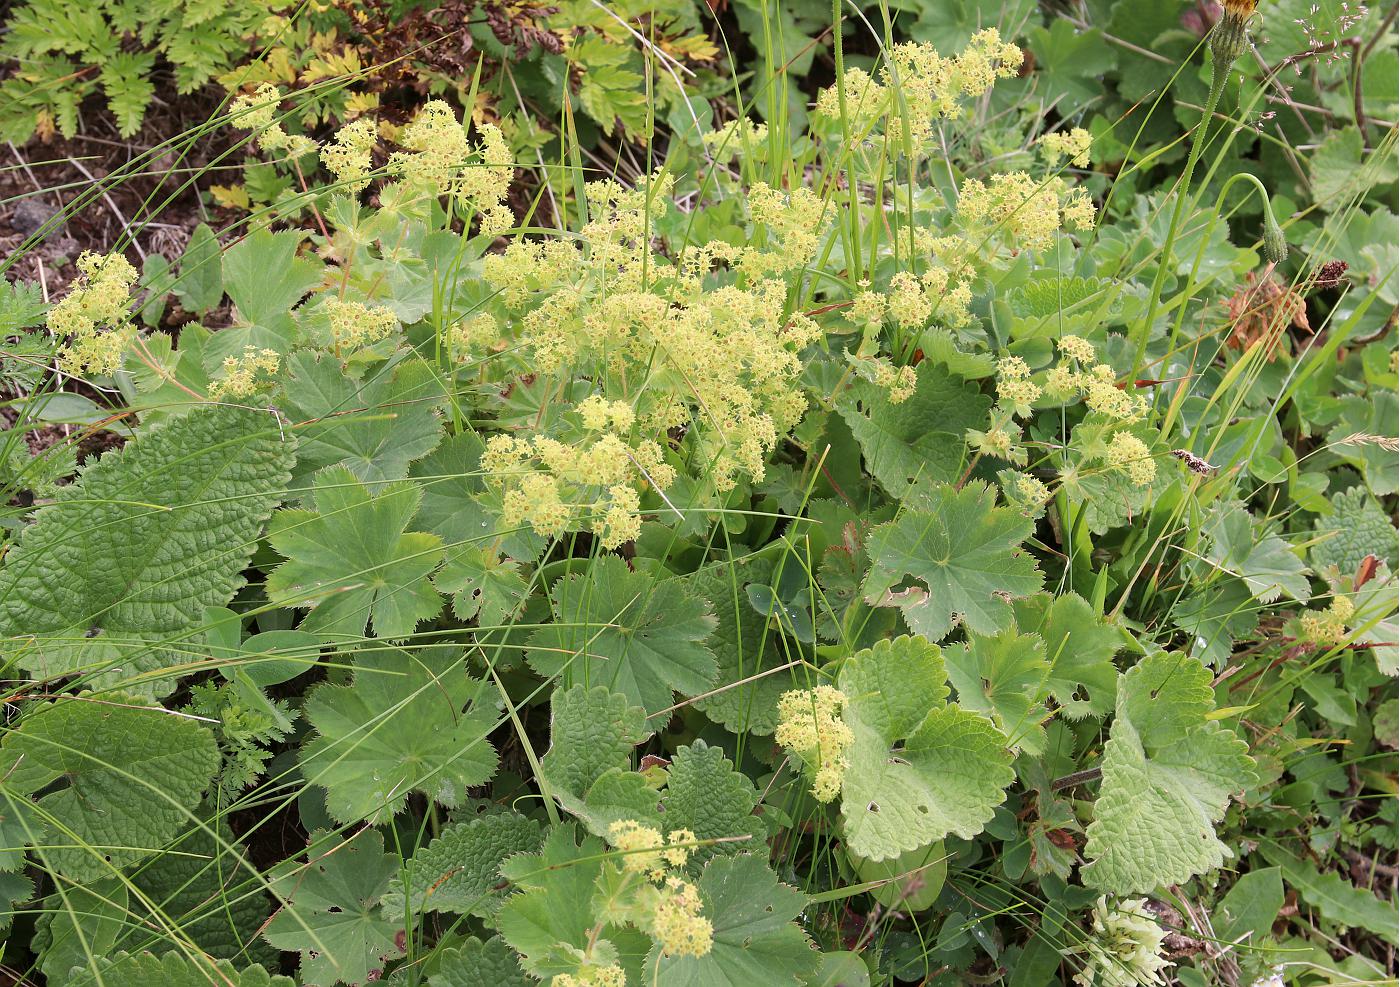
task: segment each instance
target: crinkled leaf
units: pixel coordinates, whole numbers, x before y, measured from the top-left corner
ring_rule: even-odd
[[[927,360],[916,367],[917,383],[914,393],[901,403],[891,404],[886,388],[858,379],[838,404],[838,410],[860,445],[869,470],[892,495],[901,498],[915,481],[950,482],[957,480],[966,465],[965,432],[970,428],[984,428],[991,402],[978,388],[947,372],[945,368]]]
[[[265,522],[285,490],[295,444],[289,434],[284,440],[272,416],[228,407],[208,407],[169,422],[84,470],[78,482],[61,490],[56,504],[42,509],[7,556],[0,577],[0,633],[5,649],[38,678],[96,671],[93,682],[164,695],[174,687],[177,675],[139,679],[145,673],[190,661],[187,651],[208,606],[223,606],[243,584],[243,574]]]
[[[20,814],[30,842],[36,842],[45,829],[54,846],[35,850],[45,865],[79,882],[95,881],[162,849],[187,823],[218,768],[219,758],[212,733],[203,724],[158,708],[148,708],[138,699],[113,692],[99,696],[69,697],[31,709],[20,724],[0,741],[0,793],[8,812]],[[42,791],[35,804],[25,796]]]
[[[410,876],[406,903],[410,912],[445,912],[489,918],[502,901],[503,891],[499,871],[502,863],[513,854],[538,852],[543,838],[539,823],[515,812],[496,812],[450,824],[424,848],[416,852],[407,866]],[[391,895],[386,895],[386,910],[398,914],[398,901],[404,899],[402,882],[396,877]]]
[[[690,829],[698,840],[727,840],[707,847],[697,847],[692,852],[692,860],[702,862],[714,856],[755,849],[765,832],[761,822],[752,812],[760,799],[752,781],[742,772],[737,771],[721,749],[698,740],[676,749],[667,776],[667,784],[662,800],[664,825],[667,830]]]
[[[311,834],[308,861],[288,860],[273,869],[271,890],[283,905],[269,923],[263,935],[276,948],[300,952],[299,978],[304,987],[329,987],[342,982],[353,987],[379,977],[386,960],[402,954],[395,937],[402,927],[384,915],[379,902],[399,868],[396,856],[384,853],[384,839],[378,831],[366,827],[347,840],[337,840],[320,831]]]
[[[867,545],[873,563],[864,588],[868,600],[876,604],[899,605],[909,628],[935,642],[946,637],[959,620],[978,633],[993,634],[1012,624],[1011,598],[1028,596],[1041,588],[1042,578],[1033,559],[1019,548],[1032,533],[1033,522],[1012,508],[995,505],[996,494],[982,483],[972,482],[959,491],[947,484],[937,486],[924,497],[912,498],[897,518],[872,530]],[[918,582],[908,588],[898,589],[907,576]]]
[[[840,673],[839,687],[846,696],[845,721],[854,734],[841,794],[841,814],[849,850],[872,861],[885,860],[951,835],[973,838],[992,816],[1014,776],[1006,738],[989,719],[943,702],[947,689],[939,648],[919,637],[902,637],[882,642],[847,659]]]
[[[604,684],[652,714],[672,705],[675,692],[693,696],[709,689],[716,674],[716,660],[704,643],[716,624],[706,601],[692,594],[682,579],[658,580],[647,574],[631,571],[622,559],[607,555],[594,561],[586,574],[568,574],[553,587],[554,622],[532,636],[528,662],[543,676],[559,676],[563,683]]]
[[[1151,891],[1161,885],[1176,884],[1220,866],[1232,853],[1215,835],[1214,824],[1222,818],[1230,796],[1254,783],[1255,774],[1246,744],[1228,729],[1206,718],[1214,706],[1210,671],[1194,659],[1183,655],[1160,652],[1142,660],[1120,678],[1116,714],[1102,764],[1102,784],[1087,833],[1086,856],[1092,861],[1081,871],[1087,884],[1125,895]]]
[[[311,691],[303,711],[317,735],[303,746],[300,759],[306,780],[327,788],[327,809],[337,821],[386,823],[404,809],[409,794],[416,791],[449,808],[461,804],[468,788],[485,783],[495,772],[498,756],[486,737],[495,726],[499,697],[493,686],[468,676],[461,650],[448,644],[409,650],[384,647],[365,648],[355,655],[353,681],[347,685],[322,684]]]
[[[294,987],[294,981],[288,977],[270,974],[262,965],[245,966],[240,969],[227,960],[213,960],[195,955],[171,951],[159,957],[149,952],[135,953],[120,952],[109,958],[98,958],[93,972],[85,972],[80,978],[69,981],[70,987],[88,987],[99,984],[103,987],[207,987]]]
[[[484,941],[471,936],[460,945],[442,950],[438,959],[437,972],[428,976],[427,987],[482,987],[487,984],[493,987],[531,987],[537,982],[522,972],[518,957],[501,938],[494,936]]]
[[[1331,497],[1332,514],[1314,521],[1315,542],[1308,551],[1314,568],[1320,572],[1330,566],[1335,566],[1344,574],[1353,574],[1367,555],[1374,555],[1394,569],[1400,561],[1397,541],[1400,537],[1392,520],[1363,487],[1355,487]]]
[[[433,534],[406,531],[418,508],[420,492],[415,483],[404,481],[367,487],[344,467],[332,467],[317,475],[313,510],[285,509],[274,515],[268,538],[273,547],[288,560],[268,574],[267,591],[270,600],[288,606],[312,608],[299,627],[333,641],[360,638],[369,623],[378,637],[402,638],[412,634],[419,622],[438,615],[442,601],[428,578],[443,557],[440,539]]]
[[[798,986],[817,966],[820,956],[805,933],[794,921],[806,906],[807,898],[800,891],[779,882],[762,855],[744,854],[713,859],[706,866],[698,881],[703,914],[713,924],[713,942],[709,952],[699,957],[663,955],[656,946],[647,960],[647,968],[657,970],[657,981],[671,987],[735,987],[760,984],[770,987]]]

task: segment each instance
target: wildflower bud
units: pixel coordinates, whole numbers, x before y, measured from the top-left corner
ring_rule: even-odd
[[[1248,43],[1247,24],[1256,7],[1256,0],[1225,0],[1223,13],[1212,31],[1209,40],[1212,57],[1217,66],[1224,68],[1234,63],[1244,52]]]
[[[1288,252],[1288,244],[1285,234],[1272,214],[1272,210],[1266,208],[1263,235],[1263,244],[1265,257],[1271,263],[1276,265],[1281,263],[1286,259]]]

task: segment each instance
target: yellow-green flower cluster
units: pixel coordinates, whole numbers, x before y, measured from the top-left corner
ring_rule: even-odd
[[[275,350],[246,346],[240,356],[229,356],[222,361],[222,376],[210,384],[209,397],[217,401],[232,398],[243,398],[271,388],[280,366],[280,356]]]
[[[611,429],[584,441],[565,443],[541,434],[528,439],[499,434],[488,440],[481,464],[490,481],[503,491],[502,518],[508,524],[528,524],[539,534],[555,538],[591,519],[591,529],[605,549],[613,549],[639,536],[641,523],[639,487],[649,484],[664,491],[676,478],[658,443],[643,439],[631,444],[619,434],[624,421],[630,429],[632,409],[624,403],[588,400],[579,410],[587,428],[601,420]]]
[[[1162,944],[1167,934],[1147,908],[1143,899],[1119,902],[1110,906],[1105,897],[1100,897],[1094,907],[1091,934],[1085,942],[1066,952],[1084,955],[1084,966],[1074,977],[1075,983],[1084,987],[1143,987],[1165,983],[1160,971],[1171,964],[1162,954]]]
[[[447,332],[448,352],[453,360],[460,363],[468,360],[476,352],[491,348],[501,340],[501,327],[495,316],[488,312],[481,312],[454,325]]]
[[[378,128],[372,120],[360,119],[344,126],[336,134],[333,141],[321,151],[321,161],[349,193],[359,192],[368,186],[372,162],[372,155],[378,139]]]
[[[1329,645],[1343,642],[1347,635],[1347,623],[1355,614],[1355,604],[1349,596],[1336,595],[1327,610],[1313,610],[1302,614],[1299,619],[1299,635],[1302,640],[1319,645]]]
[[[888,401],[892,404],[901,404],[913,394],[917,385],[917,376],[914,367],[906,365],[896,368],[886,359],[876,359],[874,363],[874,380],[877,385],[887,390]]]
[[[463,126],[448,103],[432,99],[401,132],[397,141],[408,150],[394,153],[389,160],[389,171],[400,176],[409,184],[430,190],[432,194],[452,195],[470,202],[479,212],[481,232],[489,234],[498,234],[514,225],[514,217],[505,202],[513,169],[509,147],[501,130],[492,124],[480,124],[481,143],[473,147]]]
[[[979,237],[999,232],[1015,249],[1042,249],[1051,245],[1057,232],[1062,229],[1087,229],[1094,224],[1095,208],[1083,189],[1072,189],[1059,177],[1038,180],[1023,171],[992,176],[987,182],[976,179],[965,181],[959,190],[956,212],[961,223]],[[959,238],[945,238],[940,244],[941,251],[954,253],[965,248]]]
[[[840,716],[847,697],[836,688],[824,685],[811,690],[798,690],[787,692],[780,697],[778,708],[780,721],[775,733],[775,741],[790,754],[802,762],[812,782],[811,795],[820,802],[831,802],[840,793],[845,772],[849,765],[847,752],[854,739],[852,731]]]
[[[60,368],[72,373],[90,372],[104,374],[114,373],[120,366],[123,354],[134,333],[129,320],[130,290],[139,277],[135,269],[120,253],[106,256],[85,250],[75,263],[80,273],[67,295],[51,307],[45,323],[53,335],[68,340],[58,355]]]
[[[550,981],[551,987],[626,987],[626,974],[624,969],[615,963],[601,966],[590,965],[574,974],[557,974]]]
[[[332,343],[337,353],[364,347],[387,337],[399,327],[399,322],[392,310],[385,306],[368,306],[360,302],[329,298],[323,304],[329,323]]]
[[[1123,421],[1135,421],[1144,414],[1147,406],[1145,398],[1118,386],[1117,377],[1111,366],[1104,364],[1097,364],[1089,370],[1078,375],[1078,389],[1083,394],[1086,405],[1092,410]]]
[[[1009,356],[998,361],[996,382],[999,404],[1016,416],[1024,417],[1032,413],[1032,404],[1041,396],[1041,388],[1030,379],[1031,375],[1029,366],[1019,357]]]
[[[1103,460],[1109,467],[1123,472],[1135,486],[1148,486],[1155,480],[1157,473],[1157,466],[1147,445],[1140,439],[1129,432],[1121,431],[1114,434],[1108,443]]]
[[[1037,142],[1048,165],[1055,166],[1064,158],[1068,158],[1075,167],[1083,168],[1089,166],[1092,138],[1088,131],[1080,127],[1076,127],[1067,132],[1054,132],[1043,135]]]
[[[741,269],[754,278],[787,272],[806,265],[816,253],[822,231],[831,214],[823,200],[809,188],[800,186],[790,191],[775,190],[762,182],[757,182],[749,189],[747,201],[753,221],[766,229],[768,238],[766,250],[748,246],[742,251],[739,262]]]
[[[888,316],[904,329],[913,330],[923,329],[934,319],[950,328],[961,328],[972,321],[969,309],[972,299],[971,287],[966,280],[954,280],[948,271],[941,267],[932,267],[918,277],[907,271],[898,272],[891,276],[886,295],[871,291],[866,283],[853,300],[851,318],[859,323],[872,324]]]
[[[1014,45],[1003,41],[995,28],[976,33],[962,53],[953,57],[942,56],[931,44],[910,42],[894,46],[878,82],[862,69],[849,69],[840,80],[845,92],[847,114],[860,130],[868,131],[887,114],[886,133],[893,133],[892,124],[901,128],[901,136],[906,132],[916,147],[920,147],[932,137],[935,120],[958,117],[965,100],[985,94],[999,78],[1015,77],[1024,61],[1023,52]],[[833,120],[841,115],[841,93],[835,85],[818,94],[816,113]]]
[[[647,881],[627,890],[612,907],[612,916],[633,923],[649,934],[666,956],[704,956],[710,951],[713,941],[713,925],[701,912],[702,904],[697,888],[686,880],[681,870],[687,863],[696,835],[688,829],[673,830],[663,839],[659,830],[632,820],[618,820],[608,827],[608,842],[622,854],[619,864],[622,874]]]
[[[1078,335],[1064,335],[1057,340],[1057,347],[1063,355],[1082,364],[1091,364],[1096,358],[1096,351],[1092,344]]]
[[[998,474],[1006,501],[1027,516],[1038,517],[1043,512],[1050,495],[1046,484],[1031,474],[1011,470],[1007,470]]]
[[[268,152],[280,152],[291,158],[298,158],[316,150],[316,142],[302,135],[288,134],[276,120],[276,109],[284,97],[280,89],[269,83],[262,83],[253,94],[243,94],[235,98],[230,106],[233,124],[240,129],[255,131],[255,138],[259,148]]]
[[[664,955],[700,957],[710,952],[713,942],[713,924],[700,914],[702,905],[697,888],[677,876],[668,879],[653,912],[649,930]]]

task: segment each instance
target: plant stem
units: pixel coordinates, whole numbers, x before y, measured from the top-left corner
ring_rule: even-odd
[[[1212,79],[1209,94],[1203,108],[1201,120],[1193,136],[1191,148],[1183,171],[1171,220],[1156,275],[1153,282],[1146,316],[1136,328],[1132,376],[1136,377],[1145,357],[1148,342],[1168,270],[1171,266],[1174,245],[1190,194],[1190,187],[1194,171],[1203,149],[1206,130],[1222,94],[1229,71],[1229,65],[1212,55]]]

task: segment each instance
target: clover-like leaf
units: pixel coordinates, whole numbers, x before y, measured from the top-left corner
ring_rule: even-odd
[[[1033,522],[1011,507],[997,506],[995,493],[982,483],[972,482],[960,490],[944,483],[921,495],[911,495],[898,517],[873,529],[866,544],[873,563],[865,585],[866,597],[874,604],[899,605],[909,628],[935,642],[944,639],[959,620],[976,633],[993,634],[1010,626],[1012,619],[1011,599],[1028,595],[1040,589],[1043,581],[1034,561],[1019,548],[1032,532]],[[913,577],[919,585],[898,589],[905,577]]]
[[[385,961],[404,952],[396,939],[402,927],[384,915],[380,902],[399,866],[396,856],[384,853],[383,836],[376,830],[366,827],[347,840],[338,840],[321,831],[312,832],[307,861],[287,860],[273,869],[271,889],[282,905],[263,933],[273,947],[301,953],[299,972],[303,987],[329,987],[341,983],[355,986],[380,977]]]
[[[138,698],[106,692],[100,696],[67,697],[29,710],[18,729],[11,730],[0,744],[0,798],[47,866],[79,882],[97,881],[161,849],[186,825],[218,768],[219,758],[212,732],[194,720],[144,705]],[[39,843],[46,829],[55,846]],[[26,797],[38,793],[37,803]]]
[[[84,470],[78,482],[61,490],[56,503],[41,510],[6,557],[0,576],[0,637],[5,651],[39,679],[87,671],[95,684],[163,695],[174,688],[177,675],[142,677],[142,673],[190,661],[186,653],[208,606],[223,606],[237,591],[263,525],[282,496],[293,461],[294,439],[282,437],[272,416],[229,407],[209,407],[164,424]]]
[[[538,854],[521,854],[507,860],[501,869],[502,875],[520,890],[508,898],[497,914],[496,925],[503,939],[523,957],[522,966],[536,977],[545,978],[576,971],[578,964],[572,951],[584,949],[594,937],[595,920],[591,906],[597,881],[606,858],[604,843],[596,836],[585,836],[580,844],[574,825],[563,825],[550,830]]]
[[[570,574],[557,581],[553,589],[554,622],[532,636],[528,662],[543,676],[559,676],[565,684],[577,682],[605,685],[652,714],[672,705],[675,692],[692,696],[708,690],[716,674],[716,659],[704,643],[716,624],[706,601],[692,594],[683,581],[677,579],[657,580],[648,574],[631,571],[622,559],[609,555],[595,560],[586,574]]]
[[[657,982],[672,987],[733,987],[750,984],[768,987],[797,987],[817,967],[820,957],[804,931],[794,922],[808,903],[805,894],[778,881],[763,857],[751,853],[713,859],[706,866],[697,883],[703,914],[713,925],[713,943],[705,956],[664,956],[656,946],[647,959],[647,968],[656,970]]]
[[[854,734],[841,793],[841,816],[849,850],[874,862],[893,857],[953,834],[969,839],[983,829],[1013,779],[1006,737],[985,717],[944,702],[948,691],[940,649],[921,637],[904,637],[882,642],[847,659],[840,672],[839,687],[846,697],[845,721]]]
[[[1036,634],[1021,634],[1012,630],[991,636],[969,634],[967,643],[950,646],[945,652],[949,678],[958,693],[959,703],[963,708],[989,715],[1007,736],[1012,746],[1037,753],[1042,749],[1043,735],[1040,724],[1047,714],[1042,702],[1048,691],[1047,683],[1051,667],[1045,656],[1045,642]]]
[[[1123,636],[1117,628],[1098,615],[1083,598],[1072,592],[1059,596],[1043,593],[1015,602],[1014,607],[1018,628],[1038,634],[1045,644],[1045,656],[1050,668],[1045,686],[1058,704],[1060,714],[1074,720],[1088,716],[1103,717],[1112,710],[1118,672],[1112,660],[1123,644]]]
[[[377,370],[361,381],[346,376],[337,360],[304,350],[290,356],[285,415],[301,425],[296,430],[301,440],[299,463],[294,481],[304,488],[312,474],[328,466],[341,465],[366,482],[404,479],[411,463],[435,449],[442,435],[441,408],[447,402],[441,380],[427,364],[415,359]]]
[[[442,601],[428,579],[442,558],[441,540],[434,534],[406,531],[417,509],[422,492],[409,480],[368,488],[343,467],[332,467],[318,474],[314,494],[315,510],[285,509],[274,515],[268,541],[288,560],[268,574],[268,598],[283,605],[310,608],[300,627],[333,640],[358,638],[369,623],[378,637],[399,638],[411,635],[419,622],[437,615]]]
[[[365,819],[382,824],[404,809],[409,793],[416,791],[449,808],[461,803],[468,788],[485,783],[494,774],[499,758],[486,737],[495,726],[499,699],[494,687],[468,676],[460,648],[441,644],[409,651],[388,647],[365,648],[355,655],[353,681],[346,685],[322,684],[311,691],[303,711],[317,735],[303,746],[300,759],[306,780],[327,788],[327,808],[334,819],[348,823]]]
[[[1212,510],[1205,523],[1204,532],[1208,539],[1204,557],[1217,568],[1244,581],[1255,598],[1264,603],[1271,603],[1284,594],[1295,600],[1305,602],[1311,597],[1306,567],[1287,542],[1274,533],[1256,529],[1252,516],[1241,503],[1221,504]]]
[[[1102,762],[1102,786],[1087,833],[1086,855],[1091,861],[1082,871],[1085,883],[1121,894],[1144,893],[1163,885],[1176,884],[1222,865],[1231,852],[1215,835],[1214,823],[1222,818],[1230,795],[1254,783],[1254,767],[1245,743],[1230,730],[1206,718],[1214,706],[1210,671],[1193,657],[1161,652],[1147,657],[1119,678],[1116,714]]]
[[[929,360],[916,367],[917,383],[913,394],[899,404],[890,403],[887,389],[859,379],[838,403],[838,410],[860,445],[870,471],[890,494],[901,498],[915,481],[950,482],[957,480],[966,466],[965,432],[971,428],[985,428],[991,401],[978,389]]]

